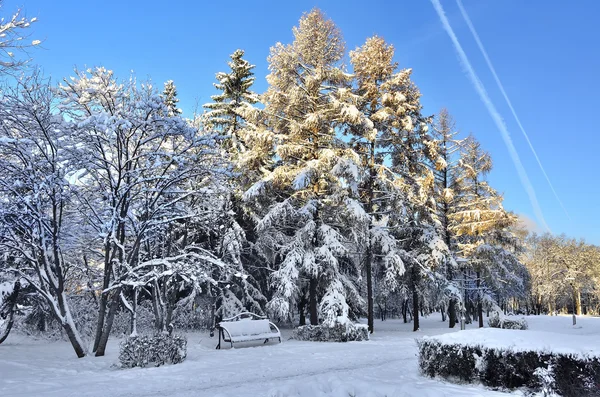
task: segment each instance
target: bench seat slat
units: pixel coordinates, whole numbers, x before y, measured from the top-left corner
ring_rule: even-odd
[[[220,326],[224,328],[229,332],[232,337],[235,337],[245,335],[253,335],[265,333],[272,333],[271,328],[269,320],[242,320],[230,322],[221,322]]]
[[[245,335],[231,337],[232,342],[241,342],[250,341],[261,340],[279,338],[281,334],[277,333],[263,333],[265,334]]]

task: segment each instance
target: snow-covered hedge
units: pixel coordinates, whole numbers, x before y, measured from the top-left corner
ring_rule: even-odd
[[[185,360],[187,353],[187,339],[182,335],[171,335],[160,333],[153,336],[135,336],[125,339],[120,345],[120,350],[119,359],[122,368],[157,366],[168,364],[178,364]]]
[[[472,331],[462,331],[465,337],[461,338],[426,337],[418,341],[419,353],[419,364],[422,374],[433,377],[438,376],[452,381],[465,382],[480,382],[489,387],[511,389],[523,387],[538,391],[550,390],[562,396],[600,396],[600,355],[577,352],[570,349],[558,349],[554,351],[539,348],[533,342],[530,349],[526,348],[527,343],[521,343],[513,330],[490,330],[497,332],[510,333],[504,337],[506,346],[499,346],[497,337],[492,344],[479,340]],[[534,338],[543,338],[542,333],[535,333]],[[511,344],[516,339],[516,345]]]
[[[528,323],[524,318],[520,319],[512,319],[508,318],[497,312],[494,312],[488,320],[489,327],[494,328],[508,329],[521,330],[528,330]]]
[[[295,331],[293,338],[298,340],[309,341],[319,341],[326,342],[330,341],[337,342],[360,341],[364,341],[369,339],[368,327],[364,324],[357,324],[349,321],[342,323],[337,323],[332,326],[320,325],[307,325],[298,327]]]

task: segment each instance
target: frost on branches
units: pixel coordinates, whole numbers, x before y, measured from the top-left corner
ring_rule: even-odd
[[[444,241],[454,256],[459,255],[454,231],[451,227],[452,217],[459,209],[459,199],[461,195],[460,170],[458,163],[460,158],[463,141],[456,138],[458,133],[453,118],[446,109],[442,107],[432,127],[432,133],[438,148],[439,157],[437,162],[432,164],[435,179],[433,192],[436,204],[436,214],[439,221],[438,229]],[[458,301],[462,299],[458,289],[457,273],[459,269],[454,266],[448,266],[446,277],[449,282],[449,286],[455,293],[451,293],[446,303],[448,309],[449,327],[453,328],[458,321],[457,308]]]
[[[317,9],[301,17],[299,27],[293,29],[295,40],[291,45],[278,44],[271,49],[269,87],[264,97],[265,107],[260,113],[266,128],[272,132],[275,151],[280,161],[276,168],[268,172],[245,193],[246,202],[261,202],[263,209],[258,215],[259,245],[269,259],[273,270],[270,279],[274,294],[267,307],[269,311],[279,318],[289,318],[296,300],[309,307],[311,324],[331,325],[354,314],[348,300],[361,301],[352,280],[357,270],[350,258],[347,244],[352,238],[346,226],[350,220],[356,221],[366,216],[360,205],[355,205],[358,177],[358,156],[336,134],[336,128],[354,119],[355,114],[341,104],[350,77],[338,65],[343,55],[344,45],[338,28]]]
[[[27,40],[28,36],[27,32],[33,23],[37,22],[37,18],[26,18],[23,14],[21,10],[18,10],[10,16],[0,18],[0,75],[9,74],[19,70],[26,64],[28,60],[19,59],[18,54],[26,52],[28,48],[40,45],[41,41],[36,39],[31,41]],[[0,11],[3,6],[2,1],[0,1]]]
[[[44,300],[51,312],[62,326],[79,358],[86,354],[85,346],[75,325],[67,298],[69,273],[79,265],[73,251],[76,245],[78,217],[74,207],[74,188],[67,179],[68,165],[70,161],[65,136],[71,132],[60,116],[55,115],[52,110],[55,97],[49,85],[38,74],[18,81],[15,87],[4,92],[0,99],[0,160],[0,169],[4,170],[0,183],[0,244],[3,260],[9,267],[3,271],[9,272],[26,281]]]
[[[223,199],[228,193],[225,181],[229,174],[229,168],[220,155],[216,135],[201,134],[177,114],[150,83],[138,84],[134,77],[122,83],[115,79],[112,72],[103,68],[76,71],[76,76],[65,80],[58,90],[61,98],[60,110],[67,115],[71,132],[73,171],[71,177],[79,187],[79,207],[86,226],[95,232],[94,249],[89,258],[91,266],[103,268],[99,316],[94,347],[97,355],[103,355],[115,314],[121,302],[132,314],[132,333],[135,333],[135,308],[138,292],[142,287],[151,293],[157,329],[163,329],[169,325],[176,297],[181,290],[196,291],[202,284],[216,284],[234,271],[214,253],[214,228],[223,220]]]
[[[225,135],[225,147],[233,153],[246,151],[247,145],[239,131],[245,127],[245,120],[239,113],[238,108],[247,105],[252,105],[258,102],[258,96],[249,89],[255,81],[252,70],[255,66],[250,64],[247,60],[243,59],[244,51],[239,49],[230,55],[231,60],[228,64],[230,68],[230,73],[220,72],[216,74],[217,82],[213,85],[222,93],[210,96],[214,102],[203,105],[207,111],[203,116],[205,126],[210,130],[217,130]]]
[[[483,306],[486,301],[491,301],[494,293],[500,298],[513,297],[522,297],[527,277],[525,269],[516,255],[521,248],[511,228],[516,224],[517,217],[503,208],[502,203],[503,198],[486,182],[485,177],[492,168],[492,160],[488,153],[484,151],[474,137],[470,136],[463,143],[463,150],[458,166],[457,184],[461,185],[460,194],[456,196],[456,209],[449,216],[451,230],[455,237],[456,245],[461,255],[469,260],[464,275],[471,276],[475,293],[472,297],[476,304],[480,327],[483,327]]]
[[[412,81],[410,69],[398,70],[398,64],[393,61],[394,48],[379,37],[375,36],[368,39],[362,47],[350,52],[350,58],[354,71],[354,85],[349,107],[356,110],[358,116],[347,127],[347,132],[352,135],[351,142],[360,157],[361,171],[359,187],[360,201],[368,217],[364,229],[364,238],[361,246],[360,260],[364,263],[367,293],[367,311],[369,331],[373,332],[374,309],[373,304],[373,272],[381,278],[379,296],[384,299],[398,288],[398,281],[406,270],[401,256],[406,253],[397,245],[393,232],[394,225],[406,222],[406,216],[398,216],[393,214],[406,214],[407,204],[414,192],[413,175],[399,173],[389,166],[392,159],[401,156],[407,161],[413,161],[417,158],[403,154],[406,149],[414,150],[404,142],[419,136],[418,132],[427,120],[421,116],[420,93]]]

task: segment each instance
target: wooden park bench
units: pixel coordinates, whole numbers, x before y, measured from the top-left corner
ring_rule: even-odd
[[[264,340],[264,345],[271,339],[278,339],[281,343],[281,335],[279,330],[276,325],[271,322],[267,318],[248,312],[244,312],[230,318],[224,319],[217,324],[215,328],[218,330],[219,338],[219,342],[215,349],[221,349],[221,341],[230,343],[233,349],[234,343]]]

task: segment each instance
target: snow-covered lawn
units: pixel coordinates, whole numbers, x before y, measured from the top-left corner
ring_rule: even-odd
[[[341,397],[386,396],[505,396],[506,394],[471,385],[458,385],[419,376],[415,337],[458,331],[448,329],[437,314],[422,320],[422,331],[411,333],[412,324],[403,324],[401,320],[376,321],[376,332],[369,342],[333,343],[301,342],[288,339],[290,331],[282,330],[284,342],[280,344],[218,351],[214,349],[217,341],[206,334],[188,334],[188,358],[183,364],[154,368],[121,370],[114,367],[118,354],[118,340],[111,340],[106,356],[101,358],[89,357],[77,359],[68,343],[38,341],[12,334],[0,348],[0,396],[185,396],[300,396],[304,397],[329,396]],[[576,339],[588,343],[587,348],[600,348],[600,318],[579,317],[577,329],[571,326],[571,317],[526,317],[532,331],[551,331],[558,334],[581,335]],[[549,335],[550,343],[558,343],[561,338],[556,335]]]

